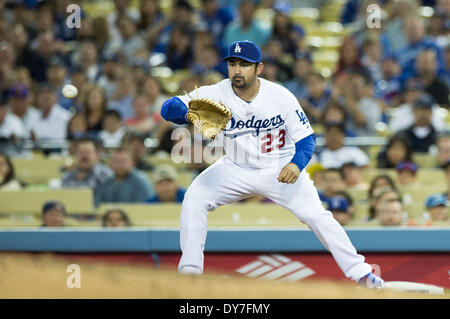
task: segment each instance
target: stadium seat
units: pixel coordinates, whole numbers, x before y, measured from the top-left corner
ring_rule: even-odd
[[[23,159],[17,158],[12,160],[13,165],[15,169],[16,177],[20,180],[26,183],[33,184],[47,184],[50,178],[61,178],[61,169],[64,165],[67,159],[61,158],[43,158]]]
[[[6,191],[0,192],[0,214],[22,215],[40,215],[44,202],[55,200],[62,202],[65,206],[68,214],[91,214],[95,211],[93,205],[93,194],[91,189],[62,189],[58,190],[36,191]]]
[[[233,226],[294,226],[294,227],[302,225],[296,217],[285,209],[275,204],[249,204],[235,204],[223,206],[208,214],[208,226],[212,227]],[[179,216],[182,205],[176,204],[136,205],[130,204],[105,204],[100,206],[98,212],[102,215],[107,209],[114,208],[121,208],[127,213],[134,226],[159,227],[179,227]]]

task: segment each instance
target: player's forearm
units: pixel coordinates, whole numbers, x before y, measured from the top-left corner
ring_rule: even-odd
[[[189,124],[190,122],[186,119],[186,115],[188,111],[187,106],[177,97],[172,97],[163,103],[161,110],[161,115],[165,120],[173,122],[177,124]]]
[[[296,164],[300,170],[301,171],[304,169],[311,159],[314,152],[315,146],[315,136],[316,135],[312,134],[302,139],[295,144],[296,150],[295,154],[290,162]]]

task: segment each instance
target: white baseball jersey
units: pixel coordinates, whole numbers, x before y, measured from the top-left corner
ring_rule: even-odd
[[[295,152],[295,143],[313,133],[312,128],[296,97],[284,87],[259,77],[260,87],[257,96],[250,102],[243,101],[234,91],[230,80],[226,79],[213,85],[200,87],[198,91],[198,98],[207,98],[222,102],[232,113],[232,117],[225,129],[218,138],[222,141],[226,156],[241,167],[258,168],[271,167],[287,157],[292,158]],[[187,106],[190,99],[188,95],[178,96]],[[189,93],[193,98],[197,98],[196,91]]]

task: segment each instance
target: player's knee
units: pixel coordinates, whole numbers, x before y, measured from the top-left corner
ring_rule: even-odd
[[[202,210],[204,209],[208,209],[208,200],[206,196],[205,195],[209,193],[205,190],[204,190],[197,188],[193,188],[195,189],[188,189],[186,193],[185,194],[182,204],[183,208],[188,208],[186,207],[193,208]]]

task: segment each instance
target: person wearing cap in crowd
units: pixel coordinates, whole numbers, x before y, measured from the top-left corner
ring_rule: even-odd
[[[154,180],[155,184],[155,195],[146,200],[147,203],[165,203],[170,202],[179,203],[183,202],[184,197],[186,189],[179,187],[177,183],[177,174],[175,168],[169,165],[159,165],[155,170]]]
[[[404,103],[393,109],[388,123],[390,132],[395,134],[403,130],[407,129],[414,124],[414,101],[421,97],[425,91],[419,80],[415,78],[411,78],[404,84],[403,91],[403,97]],[[437,131],[442,131],[445,127],[445,121],[439,114],[439,106],[435,103],[432,108],[432,117],[431,122]]]
[[[448,209],[447,200],[444,194],[433,194],[428,196],[425,203],[426,212],[422,215],[422,220],[425,225],[431,225],[435,224],[444,223],[448,221]]]
[[[349,210],[349,205],[348,200],[343,197],[339,196],[335,196],[327,199],[326,203],[327,207],[327,209],[333,213],[333,217],[339,222],[339,224],[343,226],[348,224],[352,218],[353,216]]]
[[[398,164],[397,164],[396,168],[397,174],[397,178],[400,186],[405,187],[409,187],[414,185],[416,181],[417,171],[418,169],[416,165],[412,162],[402,162]]]
[[[30,100],[30,93],[29,89],[25,84],[21,83],[16,83],[10,88],[8,97],[8,101],[10,108],[10,112],[16,116],[20,119],[23,125],[29,134],[31,126],[33,122],[38,121],[39,115],[39,111],[31,105]]]
[[[325,123],[325,144],[322,148],[318,149],[317,156],[318,154],[318,161],[326,168],[340,168],[345,163],[351,161],[355,162],[359,166],[363,167],[369,165],[370,161],[369,157],[359,148],[356,146],[344,146],[345,132],[344,125],[331,122],[332,123]]]
[[[428,153],[430,147],[436,143],[438,134],[431,121],[432,115],[432,109],[434,102],[432,98],[429,95],[425,94],[413,102],[415,123],[409,127],[409,128],[398,133],[398,135],[408,139],[414,152]]]
[[[270,30],[262,26],[254,17],[256,6],[253,0],[242,0],[239,5],[239,19],[237,19],[228,24],[225,30],[224,39],[224,45],[229,46],[234,42],[243,39],[245,39],[253,42],[260,46],[264,46],[270,36]]]
[[[48,201],[43,205],[42,212],[42,227],[61,227],[65,226],[65,218],[67,217],[67,213],[65,207],[63,203],[58,201]]]
[[[38,120],[32,123],[30,129],[35,139],[40,140],[62,140],[66,138],[67,130],[67,124],[71,118],[71,114],[57,103],[57,94],[54,88],[47,83],[45,83],[40,85],[37,95],[37,105],[39,109],[39,116]]]
[[[345,186],[352,189],[361,189],[368,190],[369,184],[364,181],[363,172],[363,167],[359,165],[354,161],[350,161],[343,164],[341,168],[344,182]]]

